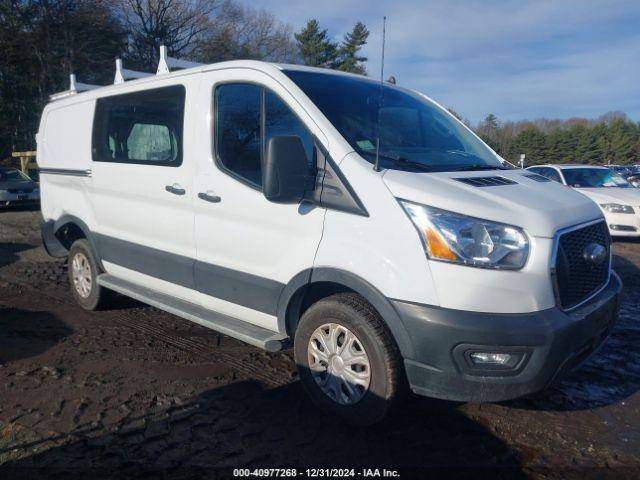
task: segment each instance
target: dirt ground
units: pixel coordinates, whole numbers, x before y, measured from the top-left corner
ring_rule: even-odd
[[[385,424],[370,428],[354,428],[331,419],[318,412],[300,389],[290,351],[272,355],[153,308],[125,299],[113,310],[88,314],[75,305],[68,291],[64,263],[48,258],[40,245],[38,211],[0,211],[0,478],[42,477],[183,478],[220,476],[220,467],[414,467],[403,476],[418,475],[425,466],[433,473],[475,475],[477,468],[495,478],[640,478],[640,243],[615,243],[615,263],[626,287],[620,322],[600,352],[562,381],[534,397],[497,404],[460,404],[410,396]]]

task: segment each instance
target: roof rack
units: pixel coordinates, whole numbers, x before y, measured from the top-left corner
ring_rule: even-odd
[[[78,82],[77,83],[75,74],[70,74],[70,85],[68,90],[50,95],[50,100],[53,101],[81,92],[95,89],[102,87],[99,85],[95,85]]]
[[[147,77],[154,74],[149,73],[126,69],[123,68],[122,60],[120,58],[116,58],[116,72],[114,80],[114,84],[119,84],[124,82],[129,79],[135,79]]]
[[[160,45],[160,58],[156,74],[157,75],[168,73],[173,69],[184,69],[197,67],[205,64],[183,60],[168,56],[166,46]],[[100,85],[95,85],[78,82],[76,80],[75,73],[70,74],[70,86],[68,90],[50,95],[50,101],[55,101],[82,92],[103,87]],[[114,79],[114,84],[120,84],[125,82],[130,79],[137,79],[154,75],[152,73],[142,72],[133,70],[125,69],[120,58],[116,58],[116,71]]]
[[[169,73],[171,70],[171,68],[178,69],[184,69],[196,67],[204,65],[205,64],[183,60],[168,56],[166,46],[162,45],[160,47],[160,58],[156,74],[160,74]]]

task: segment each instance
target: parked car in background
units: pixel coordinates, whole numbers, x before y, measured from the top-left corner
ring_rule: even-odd
[[[623,165],[607,165],[607,168],[618,174],[624,178],[626,179],[629,175],[630,176],[634,174],[634,168],[633,166]]]
[[[629,168],[631,174],[625,178],[633,187],[640,188],[640,165],[630,165]]]
[[[40,195],[39,184],[35,182],[29,177],[18,169],[12,168],[0,167],[0,206],[21,205],[37,203],[40,199]]]
[[[626,179],[632,186],[636,188],[640,188],[640,168],[638,168],[639,171],[634,173],[626,178]]]
[[[574,188],[597,203],[603,212],[612,235],[617,236],[640,236],[640,190],[633,188],[632,184],[612,169],[608,167],[577,165],[543,165],[530,167],[527,169],[549,179]]]

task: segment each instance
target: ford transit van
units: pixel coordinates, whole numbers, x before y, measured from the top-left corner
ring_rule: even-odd
[[[302,384],[318,405],[357,424],[380,420],[404,388],[431,397],[461,401],[487,402],[511,399],[539,391],[588,357],[604,342],[617,318],[621,281],[611,268],[611,240],[599,206],[579,193],[531,172],[505,168],[500,157],[445,109],[421,93],[365,77],[322,69],[247,61],[233,61],[159,74],[96,89],[57,96],[44,110],[37,139],[41,182],[44,245],[52,256],[67,257],[71,291],[83,309],[101,309],[116,291],[269,351],[292,347]]]

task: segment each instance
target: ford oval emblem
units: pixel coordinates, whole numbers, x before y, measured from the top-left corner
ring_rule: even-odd
[[[607,256],[607,249],[603,245],[596,243],[589,243],[585,248],[583,252],[583,257],[586,262],[595,265],[600,265],[606,260]]]

